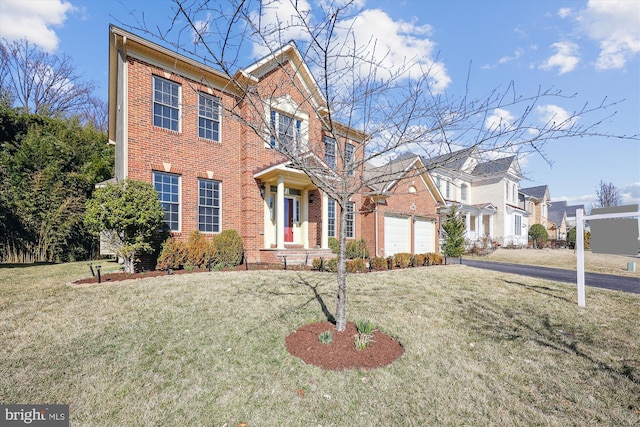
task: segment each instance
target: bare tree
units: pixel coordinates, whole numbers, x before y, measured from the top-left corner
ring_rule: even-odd
[[[60,57],[48,54],[35,45],[24,39],[11,42],[4,39],[0,43],[0,88],[3,94],[14,107],[18,107],[29,113],[51,116],[69,116],[80,115],[93,105],[100,106],[98,99],[91,96],[96,84],[83,80],[77,73],[70,57],[64,56]]]
[[[518,94],[513,83],[491,91],[481,98],[472,98],[469,91],[456,98],[439,89],[440,63],[407,58],[400,63],[386,60],[391,53],[379,48],[377,40],[372,39],[363,45],[355,39],[354,25],[359,10],[355,1],[324,1],[318,10],[305,10],[297,0],[268,1],[232,0],[217,2],[202,0],[174,0],[175,14],[167,29],[150,29],[142,22],[134,27],[223,72],[240,100],[225,113],[240,121],[264,141],[275,141],[274,145],[293,166],[305,172],[316,186],[335,200],[340,208],[336,322],[337,331],[345,330],[347,277],[345,265],[346,227],[349,201],[374,185],[392,181],[398,173],[391,165],[386,173],[364,174],[365,166],[372,163],[381,164],[400,153],[411,152],[428,159],[438,158],[440,162],[427,163],[430,170],[454,160],[441,154],[460,152],[460,148],[471,147],[488,157],[497,152],[517,154],[537,153],[544,156],[544,143],[560,139],[598,135],[597,126],[604,118],[587,123],[585,118],[616,103],[585,105],[565,115],[556,114],[540,123],[535,116],[536,108],[547,100],[561,102],[573,98],[556,89],[541,89],[528,96]],[[288,144],[265,115],[265,106],[294,91],[313,106],[326,132],[336,140],[336,165],[317,160],[324,158],[322,143],[309,135],[307,144]],[[260,46],[266,55],[263,59],[278,64],[281,78],[274,84],[257,85],[249,79],[238,65],[239,52],[245,52],[252,46]],[[282,48],[293,36],[302,61],[281,55]],[[303,84],[298,75],[307,66],[314,77],[313,85]],[[354,153],[346,148],[356,140]],[[499,114],[507,110],[518,112],[514,115]]]
[[[617,206],[621,205],[621,196],[617,187],[611,183],[606,183],[601,180],[598,187],[596,189],[596,197],[597,195],[596,207],[600,207],[600,208]]]

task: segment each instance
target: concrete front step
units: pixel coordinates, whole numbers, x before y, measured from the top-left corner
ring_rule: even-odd
[[[277,249],[261,250],[261,261],[266,263],[271,262],[285,264],[285,256],[287,265],[305,265],[303,264],[311,265],[315,258],[322,258],[326,259],[335,257],[336,255],[331,252],[331,250],[317,249],[294,249]]]

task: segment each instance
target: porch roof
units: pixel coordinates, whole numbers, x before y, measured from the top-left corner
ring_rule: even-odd
[[[315,189],[317,188],[313,183],[307,174],[300,169],[293,167],[290,161],[286,161],[268,167],[259,171],[254,174],[254,179],[257,179],[264,183],[277,181],[279,177],[283,177],[286,183],[303,187],[307,189]]]

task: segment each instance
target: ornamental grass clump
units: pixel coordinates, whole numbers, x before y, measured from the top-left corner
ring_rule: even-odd
[[[358,332],[354,337],[354,343],[357,350],[363,350],[369,346],[372,341],[373,335],[375,328],[372,322],[368,320],[360,320],[356,322],[356,328]]]

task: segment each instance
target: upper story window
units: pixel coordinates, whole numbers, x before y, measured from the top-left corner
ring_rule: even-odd
[[[180,220],[179,216],[180,210],[179,186],[180,182],[180,175],[158,172],[153,172],[153,180],[154,186],[158,194],[159,199],[164,210],[164,223],[168,226],[171,231],[180,231]]]
[[[462,185],[461,183],[461,200],[467,202],[468,200],[468,185],[463,183]]]
[[[446,180],[445,183],[445,197],[448,199],[450,199],[451,193],[450,189],[451,185],[450,181]]]
[[[509,188],[510,190],[510,186],[509,182],[506,182],[506,187],[505,200],[508,201],[509,199],[510,193]]]
[[[330,168],[335,169],[336,165],[336,144],[335,139],[324,136],[325,156],[325,160],[327,164],[328,164]]]
[[[181,86],[177,83],[153,75],[153,125],[159,127],[178,132],[180,131],[180,108]]]
[[[198,127],[199,137],[215,141],[220,141],[220,99],[203,93],[199,93],[199,120]]]
[[[287,149],[298,149],[301,141],[301,135],[302,121],[294,117],[275,110],[271,110],[270,122],[271,132],[272,130],[270,143],[272,147],[282,150]]]
[[[346,144],[345,147],[345,167],[348,168],[349,174],[350,175],[354,175],[353,164],[355,147],[354,146],[350,144]]]

